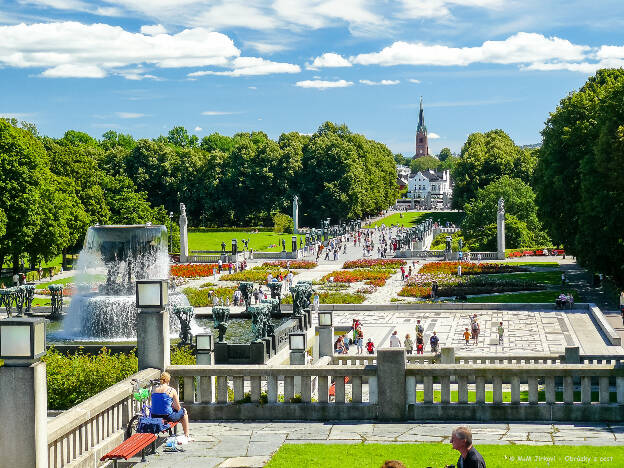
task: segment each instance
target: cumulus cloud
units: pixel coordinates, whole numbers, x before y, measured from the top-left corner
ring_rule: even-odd
[[[445,17],[451,15],[451,8],[455,6],[471,7],[487,9],[499,9],[503,4],[503,0],[400,0],[401,8],[400,16],[403,18],[416,19],[428,18],[433,19]]]
[[[160,24],[156,24],[158,25],[145,25],[141,26],[140,31],[142,34],[151,35],[166,34],[167,32],[166,28],[162,25]]]
[[[440,135],[437,134],[433,132],[428,132],[427,136],[431,139],[437,139],[441,138]]]
[[[410,83],[414,83],[417,84],[421,83],[421,81],[417,79],[410,79],[408,80]]]
[[[126,119],[134,119],[141,118],[146,116],[147,115],[142,113],[122,112],[117,112],[116,114],[119,118]]]
[[[556,37],[548,38],[540,34],[520,32],[502,41],[487,41],[477,47],[464,47],[460,48],[441,45],[430,45],[422,43],[409,43],[401,41],[396,42],[378,52],[360,54],[349,59],[353,63],[364,65],[379,65],[383,66],[404,65],[464,66],[475,63],[521,64],[553,61],[564,62],[582,61],[590,50],[588,46],[572,44],[570,41]]]
[[[252,48],[256,50],[262,54],[270,54],[283,51],[288,49],[287,45],[279,44],[275,44],[264,42],[249,41],[245,41],[244,44],[247,47]]]
[[[231,39],[223,34],[201,28],[187,29],[175,34],[159,34],[155,36],[129,32],[120,27],[103,24],[84,24],[76,22],[57,22],[53,23],[22,24],[10,26],[0,26],[0,65],[21,68],[43,68],[42,77],[56,77],[101,78],[112,73],[118,73],[125,67],[147,64],[163,68],[170,68],[194,66],[225,65],[241,54]]]
[[[304,88],[314,88],[319,89],[338,88],[347,87],[353,85],[353,82],[347,81],[342,79],[335,81],[313,80],[308,80],[300,81],[296,82],[296,86]]]
[[[364,80],[360,80],[358,81],[362,84],[369,85],[395,85],[400,83],[400,81],[398,80],[384,80],[378,81]]]
[[[201,132],[203,130],[200,126],[196,126],[194,129],[195,132]]]
[[[226,71],[214,71],[210,70],[193,72],[188,74],[189,77],[195,77],[209,75],[233,76],[235,77],[244,76],[264,75],[282,73],[298,73],[302,70],[298,65],[287,63],[270,61],[259,57],[238,57],[229,64],[233,69]]]
[[[307,69],[315,69],[327,67],[350,67],[353,65],[348,60],[344,58],[340,55],[335,53],[325,53],[320,56],[315,58],[311,64],[307,65]]]

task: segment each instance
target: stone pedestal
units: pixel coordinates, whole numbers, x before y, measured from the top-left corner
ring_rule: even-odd
[[[405,420],[407,416],[406,381],[405,368],[406,370],[406,356],[404,347],[378,350],[377,362],[378,401],[379,409],[379,419],[383,421],[401,420]]]
[[[334,345],[334,326],[330,327],[319,327],[318,342],[319,353],[319,357],[329,356],[333,356],[334,352],[333,343]]]
[[[452,347],[442,347],[441,350],[440,354],[441,364],[455,364],[455,349]]]
[[[290,351],[290,365],[305,365],[305,352],[297,351]],[[301,395],[301,376],[294,376],[294,395]]]
[[[137,343],[138,369],[155,368],[163,370],[170,364],[169,316],[169,312],[165,310],[161,312],[155,312],[140,310],[137,316]]]
[[[5,427],[0,440],[1,467],[17,467],[48,468],[47,419],[47,396],[46,365],[42,362],[38,362],[27,367],[0,367],[0,412]]]
[[[580,350],[578,346],[573,346],[575,347],[566,347],[565,350],[565,364],[581,364],[580,355]]]
[[[212,353],[210,352],[200,352],[198,351],[196,355],[196,364],[199,365],[212,365]]]
[[[293,232],[294,234],[298,234],[299,227],[298,224],[298,212],[299,210],[298,197],[296,194],[293,198]]]

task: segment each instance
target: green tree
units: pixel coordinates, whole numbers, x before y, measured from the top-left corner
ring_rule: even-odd
[[[466,216],[462,224],[462,230],[472,249],[496,249],[496,228],[498,200],[502,197],[505,202],[506,224],[506,248],[536,247],[546,245],[549,241],[537,216],[537,207],[535,203],[535,195],[531,187],[522,181],[508,176],[504,176],[477,191],[476,197],[465,205]]]
[[[446,147],[444,148],[442,148],[438,155],[437,154],[438,159],[442,162],[446,161],[448,158],[453,156],[451,151],[450,148]]]
[[[454,167],[452,173],[452,177],[455,183],[453,195],[453,207],[463,209],[464,205],[475,197],[478,190],[505,175],[522,180],[527,183],[531,182],[537,160],[531,151],[519,148],[503,130],[493,130],[486,133],[474,133],[469,136],[461,151],[460,159]]]
[[[175,127],[169,131],[167,138],[168,141],[175,146],[182,147],[194,147],[198,145],[198,137],[194,135],[189,135],[188,131],[184,127],[180,126]]]
[[[410,162],[409,166],[412,173],[415,173],[430,170],[437,170],[440,164],[440,162],[436,157],[432,156],[425,156],[417,158],[413,158]]]

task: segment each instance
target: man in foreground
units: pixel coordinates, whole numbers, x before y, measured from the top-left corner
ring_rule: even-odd
[[[467,427],[461,426],[458,427],[452,432],[451,439],[452,448],[460,452],[460,456],[457,463],[457,468],[486,468],[485,462],[482,456],[472,445],[472,435],[471,430]]]

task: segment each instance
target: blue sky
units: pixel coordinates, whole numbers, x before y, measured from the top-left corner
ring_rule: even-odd
[[[624,1],[618,0],[419,0],[376,1],[362,0],[24,0],[0,1],[0,114],[35,123],[43,134],[59,138],[68,128],[83,131],[98,138],[109,128],[138,138],[162,135],[175,125],[182,125],[200,137],[216,131],[228,135],[241,131],[263,130],[275,139],[283,132],[312,133],[326,120],[347,124],[351,130],[387,144],[392,151],[411,156],[414,152],[419,97],[423,95],[431,152],[436,153],[445,145],[458,152],[469,133],[502,127],[519,144],[539,143],[543,123],[562,97],[581,86],[598,68],[624,66]]]

